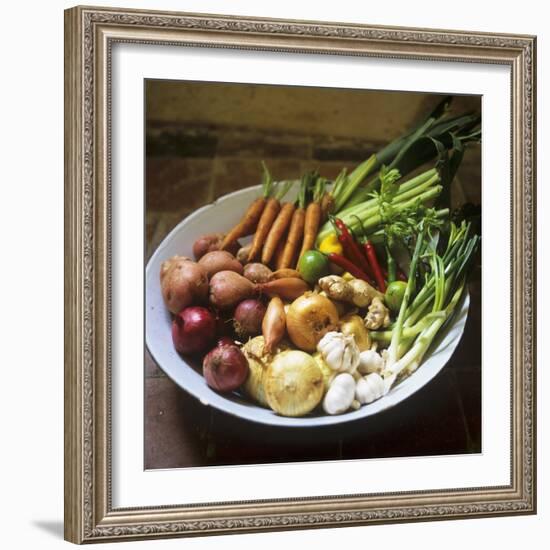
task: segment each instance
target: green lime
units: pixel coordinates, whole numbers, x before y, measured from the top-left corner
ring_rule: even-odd
[[[325,255],[318,251],[314,250],[309,250],[303,254],[298,263],[298,270],[302,278],[307,282],[311,284],[315,283],[319,279],[329,273],[328,265],[328,261]]]
[[[404,295],[408,283],[401,281],[395,281],[390,283],[387,287],[385,294],[385,301],[387,306],[395,313],[399,311]]]

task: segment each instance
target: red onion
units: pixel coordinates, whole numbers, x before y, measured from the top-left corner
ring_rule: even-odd
[[[216,325],[215,318],[209,310],[203,307],[194,306],[186,308],[177,315],[175,317],[172,324],[172,336],[174,345],[177,351],[182,354],[190,354],[204,352],[210,345],[214,339],[216,334]]]
[[[229,392],[235,390],[244,383],[248,375],[249,371],[248,361],[239,348],[235,345],[225,345],[221,346],[217,346],[206,355],[203,361],[203,373],[207,383],[212,388],[221,392]]]
[[[236,308],[234,314],[234,321],[233,323],[235,331],[239,338],[245,338],[261,334],[262,322],[266,312],[266,307],[261,301],[254,299],[248,299],[241,302]]]
[[[234,340],[227,336],[224,336],[218,340],[217,345],[219,347],[223,347],[229,345],[236,345]]]

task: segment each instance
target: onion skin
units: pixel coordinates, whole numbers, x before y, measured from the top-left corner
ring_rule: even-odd
[[[319,294],[308,292],[295,300],[291,305],[287,313],[286,322],[288,335],[295,346],[302,350],[309,352],[314,352],[318,343],[326,333],[337,329],[339,318],[336,308],[332,302],[327,298]]]
[[[243,275],[253,283],[264,283],[269,281],[272,274],[271,269],[263,264],[259,263],[249,263],[244,266],[244,270]]]
[[[229,309],[234,307],[240,302],[250,297],[254,294],[254,284],[241,275],[232,271],[222,271],[217,273],[211,278],[209,286],[210,291],[209,298],[211,305],[219,309]]]
[[[321,402],[324,392],[324,385],[322,372],[315,360],[309,355],[301,351],[289,350],[277,354],[269,365],[263,379],[266,399],[270,407],[279,414],[292,417],[302,416],[309,413]]]
[[[234,319],[233,323],[235,332],[240,339],[246,339],[249,337],[260,335],[262,328],[262,322],[266,313],[266,307],[261,301],[254,299],[247,299],[238,304],[233,315]]]
[[[215,318],[209,310],[203,307],[194,306],[186,308],[177,315],[175,317],[172,323],[172,337],[174,345],[178,353],[185,355],[204,352],[209,348],[216,335],[216,325]]]
[[[246,358],[239,348],[235,345],[226,345],[222,346],[217,346],[206,355],[203,361],[203,374],[208,385],[212,388],[220,392],[231,392],[241,386],[246,380],[249,371],[248,362]]]
[[[285,334],[286,320],[286,316],[282,300],[277,295],[271,299],[262,323],[262,332],[265,342],[265,350],[269,353],[273,353],[274,349],[281,341]]]
[[[284,300],[295,300],[310,289],[309,285],[303,280],[299,278],[291,277],[293,278],[283,278],[270,281],[271,282],[256,285],[256,290],[262,294],[266,294],[271,297],[277,296]]]
[[[162,263],[160,275],[161,291],[165,304],[170,312],[176,315],[185,308],[193,304],[199,304],[205,302],[208,296],[208,278],[206,270],[201,266],[185,257],[176,256]]]
[[[342,318],[340,324],[340,331],[346,335],[353,335],[360,352],[370,349],[371,345],[371,339],[368,331],[365,327],[363,320],[359,315],[351,314]]]
[[[267,369],[267,363],[271,360],[271,356],[265,350],[265,342],[263,336],[259,336],[251,339],[241,348],[247,359],[249,367],[249,374],[243,386],[244,392],[256,402],[264,407],[269,408],[265,395],[263,383],[264,374]]]
[[[264,379],[268,366],[273,359],[273,355],[267,352],[265,348],[265,341],[263,336],[258,336],[249,340],[241,349],[247,359],[249,367],[249,374],[242,388],[246,395],[247,395],[263,407],[270,408],[265,395]],[[277,354],[288,349],[288,344],[282,341],[278,347],[274,350],[274,354]]]
[[[243,268],[241,263],[237,261],[233,255],[227,251],[216,250],[206,253],[198,262],[198,264],[204,267],[208,275],[209,279],[218,272],[223,271],[233,271],[239,274],[243,274]]]
[[[227,336],[224,336],[217,341],[217,346],[220,347],[226,346],[229,345],[236,345],[235,341],[231,339],[231,338]]]

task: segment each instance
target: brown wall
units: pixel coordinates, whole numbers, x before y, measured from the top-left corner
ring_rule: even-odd
[[[279,86],[148,80],[146,87],[147,107],[146,111],[148,122],[168,124],[210,124],[289,133],[301,135],[326,135],[335,137],[354,138],[374,142],[386,141],[400,134],[434,105],[443,96],[435,94],[393,92],[289,86]],[[475,96],[455,97],[454,108],[459,111],[480,109],[480,99]]]

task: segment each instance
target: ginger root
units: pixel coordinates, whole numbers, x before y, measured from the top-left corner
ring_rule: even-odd
[[[390,320],[389,309],[385,306],[380,298],[375,297],[372,301],[368,309],[368,312],[365,318],[365,328],[372,330],[376,330],[380,328],[389,326]]]
[[[358,279],[354,279],[347,281],[342,277],[334,275],[330,275],[320,279],[318,283],[321,289],[326,293],[329,298],[353,304],[359,308],[368,306],[374,298],[383,299],[383,295],[365,281]]]

